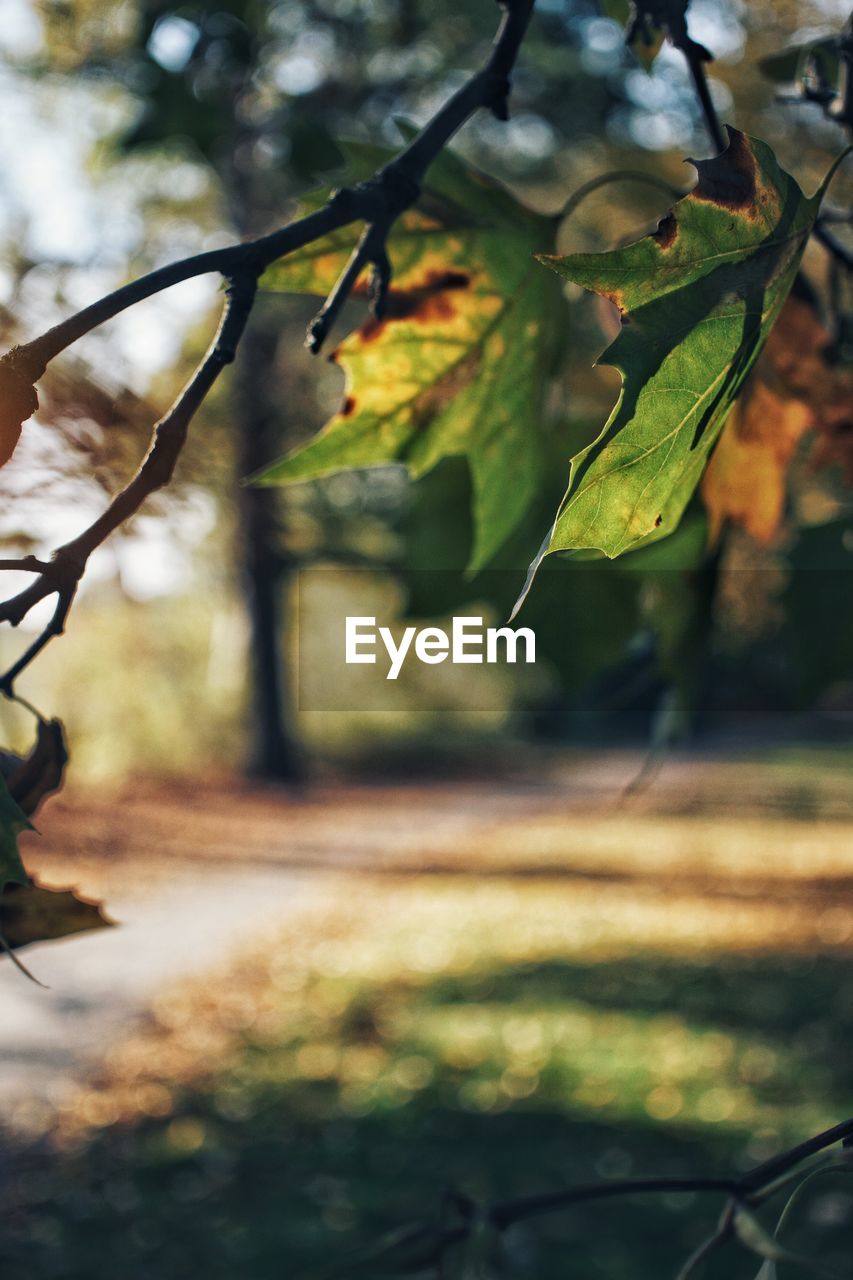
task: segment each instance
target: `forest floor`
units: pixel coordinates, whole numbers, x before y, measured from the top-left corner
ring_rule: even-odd
[[[27,963],[50,990],[42,992],[5,965],[0,977],[4,1025],[0,1078],[17,1217],[0,1241],[6,1275],[36,1256],[36,1276],[103,1277],[159,1277],[296,1275],[438,1202],[449,1182],[481,1195],[512,1194],[640,1169],[730,1171],[852,1113],[853,809],[849,751],[825,746],[671,760],[644,791],[625,793],[639,765],[631,752],[553,756],[522,778],[319,786],[292,795],[218,779],[190,784],[137,783],[108,794],[69,793],[47,804],[26,855],[43,881],[103,898],[120,928],[29,950]],[[663,1236],[640,1210],[623,1233],[599,1232],[580,1275],[628,1276],[644,1248],[656,1268],[695,1242],[688,1204],[671,1202]],[[521,1237],[525,1275],[543,1276],[585,1220],[555,1236]]]

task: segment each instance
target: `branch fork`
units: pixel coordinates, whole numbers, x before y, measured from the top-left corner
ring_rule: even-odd
[[[115,290],[0,359],[0,463],[5,442],[8,457],[17,442],[22,422],[39,407],[35,385],[51,360],[84,335],[139,302],[188,279],[216,271],[225,281],[225,302],[217,331],[205,356],[167,413],[153,426],[149,450],[126,486],[115,495],[104,512],[79,536],[58,549],[49,562],[30,555],[17,560],[0,560],[0,569],[36,573],[37,580],[0,606],[0,621],[17,626],[37,603],[54,594],[57,602],[50,621],[30,647],[0,678],[0,694],[13,697],[15,680],[52,638],[61,634],[91,553],[113,532],[135,514],[149,496],[170,481],[191,422],[223,368],[233,362],[255,300],[258,278],[272,262],[352,223],[365,224],[347,266],[308,331],[307,345],[318,351],[364,268],[371,269],[368,294],[372,314],[381,319],[392,277],[385,241],[396,219],[418,199],[426,170],[461,126],[482,107],[506,120],[510,75],[532,15],[534,0],[503,0],[500,23],[488,61],[438,111],[414,139],[396,157],[365,182],[335,192],[324,207],[265,236],[174,262]]]

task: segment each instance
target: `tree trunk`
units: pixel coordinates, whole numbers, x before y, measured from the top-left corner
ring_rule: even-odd
[[[280,495],[273,489],[246,486],[242,481],[282,453],[278,399],[274,391],[278,335],[264,315],[263,305],[257,308],[236,360],[234,386],[238,528],[238,566],[249,626],[249,718],[250,744],[246,768],[251,777],[293,782],[302,775],[302,760],[286,724],[286,669],[282,641],[285,624],[283,602],[286,562],[282,553],[279,523]]]

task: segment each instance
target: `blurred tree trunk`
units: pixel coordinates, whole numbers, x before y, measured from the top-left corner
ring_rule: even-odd
[[[237,549],[239,576],[249,627],[249,752],[246,767],[251,776],[280,781],[295,781],[302,773],[299,752],[290,734],[286,716],[286,667],[282,641],[286,624],[283,605],[286,564],[281,548],[279,491],[247,486],[241,482],[281,453],[280,400],[273,387],[278,336],[259,307],[239,352],[234,381],[236,494],[238,516]]]
[[[279,490],[246,486],[242,481],[284,452],[282,397],[277,377],[278,324],[261,302],[254,309],[244,341],[240,345],[234,369],[233,390],[235,457],[235,498],[238,517],[237,540],[237,565],[249,630],[249,748],[245,769],[250,776],[275,781],[297,781],[303,774],[302,758],[287,721],[286,663],[283,641],[287,623],[283,602],[287,567],[281,526],[282,496]],[[255,236],[263,222],[262,197],[256,198],[253,165],[240,162],[247,154],[251,140],[245,133],[221,176],[239,238]]]

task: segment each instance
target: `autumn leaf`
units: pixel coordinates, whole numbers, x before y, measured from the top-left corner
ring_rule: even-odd
[[[802,401],[781,397],[759,377],[748,386],[731,414],[703,479],[701,492],[709,515],[709,530],[712,541],[716,540],[727,520],[742,527],[757,541],[765,545],[771,544],[777,535],[783,518],[788,467],[803,437],[813,426],[811,410]]]
[[[21,884],[7,885],[0,896],[0,932],[7,947],[15,949],[41,941],[55,940],[82,932],[111,927],[113,923],[104,915],[101,904],[83,898],[70,889],[56,889],[47,887],[34,880]]]
[[[39,719],[35,744],[26,758],[0,751],[0,952],[11,954],[13,950],[37,941],[50,940],[110,925],[99,904],[83,899],[69,889],[55,889],[42,885],[27,875],[18,850],[18,837],[24,830],[31,829],[29,818],[45,796],[61,786],[67,757],[62,727],[59,721]],[[32,977],[16,958],[15,962],[28,976]]]
[[[22,425],[38,408],[38,399],[33,385],[6,360],[0,362],[0,466],[4,465],[11,457],[21,435]]]
[[[790,295],[724,430],[702,481],[701,493],[708,511],[711,536],[716,539],[726,519],[741,526],[759,542],[769,545],[778,534],[784,513],[788,469],[804,438],[811,432],[820,433],[812,457],[817,464],[839,461],[853,471],[853,451],[850,446],[853,393],[853,370],[831,364],[827,357],[831,339],[808,300]]]
[[[47,720],[39,717],[35,744],[25,758],[6,752],[0,753],[0,767],[10,794],[27,818],[31,818],[44,798],[62,786],[68,756],[63,727],[58,719]]]
[[[28,829],[30,825],[26,816],[12,797],[6,784],[5,778],[0,772],[0,895],[10,883],[23,885],[27,883],[27,877],[18,850],[18,838],[22,831]]]
[[[417,478],[448,456],[465,455],[472,473],[474,534],[470,568],[482,568],[518,524],[536,492],[543,466],[541,435],[544,390],[554,345],[552,335],[565,325],[560,285],[542,272],[533,255],[553,247],[556,222],[525,209],[508,192],[446,152],[431,167],[419,204],[398,219],[387,243],[394,277],[383,320],[368,319],[332,354],[347,375],[343,406],[316,438],[272,466],[257,479],[265,485],[316,479],[346,469],[400,462]],[[276,264],[261,281],[267,289],[327,295],[353,248],[352,231],[335,233]],[[371,162],[382,154],[371,148]]]
[[[729,128],[729,146],[719,157],[695,163],[699,176],[696,187],[678,203],[653,234],[627,247],[603,254],[584,254],[546,260],[558,273],[613,301],[621,312],[623,329],[602,360],[621,371],[624,386],[614,411],[598,438],[572,459],[569,486],[550,535],[536,562],[552,551],[593,548],[612,558],[641,543],[664,537],[676,527],[698,483],[726,419],[782,309],[832,171],[814,196],[806,198],[793,178],[780,168],[768,145]]]

